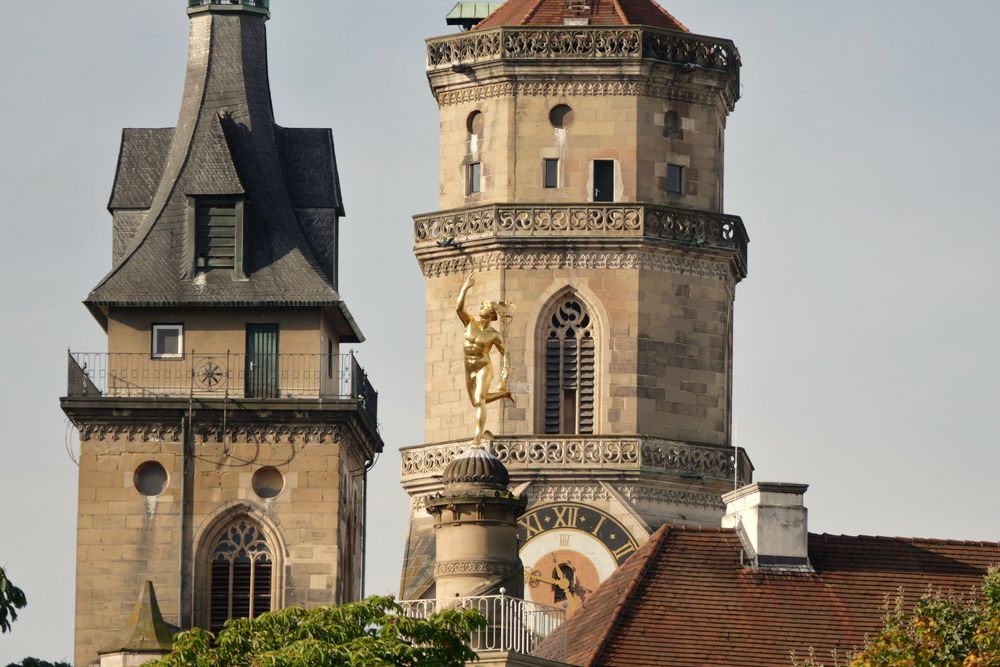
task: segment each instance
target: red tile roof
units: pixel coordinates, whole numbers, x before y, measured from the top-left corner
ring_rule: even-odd
[[[818,659],[829,662],[833,652],[842,657],[863,645],[865,635],[879,631],[886,601],[902,592],[910,605],[930,586],[965,594],[980,583],[990,565],[1000,563],[1000,543],[971,542],[856,536],[809,535],[809,553],[814,575],[755,571],[741,564],[741,543],[732,530],[664,526],[593,594],[567,624],[569,663],[579,665],[670,667],[722,665],[730,666],[789,665],[792,650],[801,658],[814,648]]]
[[[664,9],[654,0],[509,0],[477,25],[475,29],[485,29],[506,26],[545,25],[564,25],[564,19],[588,19],[588,25],[646,25],[669,30],[688,31],[686,27]]]

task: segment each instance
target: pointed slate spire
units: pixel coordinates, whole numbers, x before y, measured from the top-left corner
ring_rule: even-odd
[[[101,656],[114,653],[148,653],[161,654],[170,652],[172,647],[172,631],[163,618],[156,599],[153,583],[147,580],[143,585],[139,598],[121,636],[109,646],[99,652]]]
[[[269,4],[263,0],[189,0],[190,31],[187,73],[176,129],[125,131],[110,206],[115,222],[114,266],[84,301],[102,323],[110,307],[243,306],[322,306],[337,311],[344,342],[364,340],[336,288],[336,228],[344,212],[331,131],[324,129],[288,129],[275,124],[268,73],[266,31]],[[205,261],[196,221],[198,205],[210,210],[221,199],[235,214],[225,241],[235,258],[220,266]]]

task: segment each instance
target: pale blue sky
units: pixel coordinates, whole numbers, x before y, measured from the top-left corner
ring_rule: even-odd
[[[1000,245],[994,165],[1000,150],[1000,77],[995,70],[1000,4],[988,0],[847,2],[671,0],[666,7],[695,32],[732,38],[743,56],[743,96],[727,127],[726,210],[743,217],[750,235],[750,277],[738,287],[735,344],[735,404],[741,442],[756,463],[758,480],[806,482],[812,531],[1000,540],[995,486],[1000,469],[1000,401],[994,254]],[[103,350],[102,332],[79,302],[110,266],[110,216],[105,212],[122,127],[172,126],[176,120],[186,57],[187,20],[183,1],[5,2],[1,31],[0,196],[5,243],[2,267],[4,360],[0,396],[7,436],[0,446],[0,562],[28,593],[29,603],[12,634],[0,635],[0,664],[25,657],[68,658],[72,651],[76,470],[64,451],[65,423],[57,399],[65,390],[65,349]],[[411,252],[410,215],[435,209],[437,188],[437,116],[423,71],[423,38],[452,31],[442,21],[453,0],[273,0],[269,50],[276,117],[285,126],[329,126],[334,129],[347,208],[342,245],[341,290],[369,339],[358,352],[380,394],[381,421],[387,449],[371,477],[368,593],[393,592],[398,584],[407,507],[398,483],[398,447],[422,441],[423,284]]]

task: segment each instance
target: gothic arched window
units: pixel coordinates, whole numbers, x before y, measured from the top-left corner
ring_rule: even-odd
[[[593,434],[595,417],[595,334],[592,318],[580,301],[571,296],[561,302],[549,319],[545,333],[545,393],[544,426],[546,434]]]
[[[254,618],[271,610],[272,578],[273,561],[271,549],[258,525],[243,516],[227,526],[218,536],[211,550],[209,628],[213,633],[221,630],[226,621],[232,618]]]

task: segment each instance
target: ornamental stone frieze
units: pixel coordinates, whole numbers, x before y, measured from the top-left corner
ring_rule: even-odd
[[[605,61],[614,60],[629,62],[647,61],[682,67],[687,71],[701,70],[725,75],[726,83],[721,92],[724,103],[731,111],[739,95],[740,56],[732,41],[667,30],[633,27],[575,26],[546,28],[506,27],[429,39],[427,43],[427,68],[429,74],[474,65],[544,61],[550,64],[557,61],[577,62],[588,59]]]
[[[508,240],[516,240],[520,247],[534,238],[544,245],[542,252],[518,251],[510,257],[534,258],[547,269],[555,242],[562,240],[585,240],[599,246],[602,240],[613,240],[619,249],[621,241],[647,241],[651,247],[665,247],[683,251],[688,258],[694,252],[700,257],[721,257],[731,262],[736,281],[746,276],[748,237],[740,217],[713,212],[637,203],[633,204],[540,205],[499,204],[437,212],[414,217],[414,250],[425,271],[448,272],[449,264],[441,265],[437,262],[459,259],[466,263],[470,261],[467,248],[462,244],[503,243]],[[589,264],[612,261],[617,254],[623,262],[639,253],[599,251],[596,247],[593,253],[582,251],[558,254],[593,257],[582,261]],[[454,262],[455,270],[468,269]],[[536,268],[512,265],[506,268]]]
[[[502,269],[548,270],[573,268],[578,269],[639,269],[719,279],[723,281],[729,293],[733,293],[736,280],[728,263],[702,258],[680,256],[663,252],[645,251],[602,251],[582,252],[569,248],[554,248],[538,252],[500,251],[425,260],[421,265],[424,277],[439,277],[454,274],[467,274],[473,271],[488,271]]]
[[[520,81],[516,83],[506,82],[487,85],[465,86],[435,92],[439,106],[447,106],[515,95],[521,96],[561,97],[574,96],[645,96],[692,104],[713,105],[717,99],[716,95],[674,85],[667,85],[641,80],[610,80],[580,79],[571,81]]]
[[[343,427],[336,425],[320,425],[277,423],[224,424],[214,421],[195,424],[192,430],[195,442],[200,444],[211,443],[312,444],[328,444],[340,442],[344,435]],[[159,442],[180,442],[184,432],[179,423],[97,422],[86,422],[78,425],[81,441],[114,442],[118,441]]]
[[[733,479],[737,455],[734,448],[694,444],[648,437],[555,436],[548,437],[526,436],[495,437],[488,447],[505,465],[516,483],[520,473],[549,476],[556,475],[578,475],[591,472],[601,475],[612,473],[663,473],[689,478],[722,480]],[[469,443],[462,441],[405,448],[401,450],[401,477],[404,488],[434,484],[450,461],[469,448]],[[741,484],[751,479],[752,467],[745,452],[738,450],[738,476]]]
[[[514,561],[498,559],[483,559],[481,560],[454,560],[437,562],[434,567],[434,574],[435,578],[454,576],[480,575],[491,576],[505,576],[517,570],[523,569],[520,561]]]

